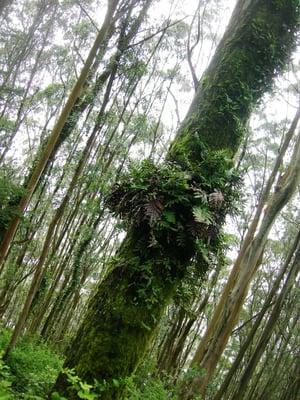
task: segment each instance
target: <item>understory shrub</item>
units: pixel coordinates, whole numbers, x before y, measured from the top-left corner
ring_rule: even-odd
[[[42,343],[36,338],[29,337],[25,336],[19,340],[17,345],[8,358],[7,363],[11,376],[11,387],[14,393],[13,399],[45,399],[49,391],[53,385],[62,366],[63,361],[62,358],[46,345]],[[4,349],[10,336],[9,330],[0,330],[0,351]]]
[[[47,397],[62,367],[63,359],[50,348],[36,337],[25,336],[19,340],[15,349],[14,349],[5,363],[1,357],[9,341],[11,333],[10,329],[0,329],[0,400],[45,400]],[[116,379],[110,384],[117,385],[121,385],[126,387],[125,400],[174,400],[176,397],[170,397],[170,393],[165,389],[163,382],[152,374],[154,366],[153,362],[149,362],[140,367],[135,377],[127,378],[121,382]],[[107,385],[107,382],[102,384],[98,383],[94,386],[88,385],[80,380],[72,370],[65,370],[71,387],[84,399],[95,400],[99,398],[99,394],[103,385]],[[52,393],[52,400],[67,400],[56,393]]]

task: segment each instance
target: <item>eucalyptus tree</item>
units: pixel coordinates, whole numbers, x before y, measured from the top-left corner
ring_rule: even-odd
[[[278,172],[282,163],[282,160],[297,126],[300,114],[298,109],[290,128],[287,133],[280,152],[273,169],[264,189],[253,219],[251,223],[227,282],[204,335],[194,356],[191,365],[201,367],[205,372],[205,376],[199,383],[199,378],[194,379],[195,386],[204,395],[208,384],[227,343],[231,333],[236,323],[245,298],[248,292],[249,284],[261,262],[261,259],[269,233],[279,213],[292,197],[298,185],[300,178],[300,133],[296,137],[293,152],[290,163],[282,175],[278,176]],[[271,188],[277,176],[274,192],[270,195]],[[190,388],[186,398],[192,395],[193,389]],[[264,206],[266,208],[263,216],[261,216]],[[257,228],[259,221],[261,225]]]
[[[113,378],[121,380],[132,373],[141,359],[152,338],[161,316],[177,285],[184,275],[188,264],[197,252],[201,260],[199,268],[207,269],[207,254],[215,253],[221,244],[218,235],[221,224],[234,196],[232,166],[232,159],[238,148],[248,118],[253,107],[270,86],[273,78],[282,68],[293,46],[298,25],[298,6],[294,1],[282,2],[264,0],[248,2],[242,1],[238,2],[227,30],[209,66],[200,83],[189,111],[168,154],[168,161],[160,166],[145,162],[135,168],[115,186],[108,197],[107,202],[113,212],[127,221],[128,227],[127,236],[111,263],[111,270],[97,289],[89,304],[87,312],[67,357],[65,366],[75,368],[77,374],[83,379],[91,382],[95,379],[105,379],[103,398],[121,398],[124,385],[113,385]],[[77,394],[68,392],[66,378],[61,373],[55,387],[70,398],[77,398]]]
[[[261,325],[263,320],[269,312],[270,308],[272,309],[274,302],[274,298],[285,276],[291,267],[291,265],[299,244],[299,233],[295,239],[285,259],[275,280],[274,281],[262,307],[256,316],[255,321],[240,348],[232,365],[228,371],[219,389],[212,399],[215,400],[221,400],[228,389],[230,383],[237,371],[247,351],[249,351],[251,344],[255,343],[255,336]],[[251,373],[246,376],[250,379],[252,375]],[[290,273],[289,280],[294,276]],[[263,351],[265,347],[261,346],[260,350]],[[269,328],[266,324],[264,331]],[[270,328],[269,332],[270,336],[272,332]],[[237,381],[240,382],[240,377]],[[230,391],[233,391],[232,386]],[[294,269],[296,264],[294,262]],[[250,354],[252,353],[250,348]]]
[[[73,178],[67,191],[49,226],[42,251],[35,272],[30,291],[24,306],[24,312],[20,314],[20,319],[15,330],[16,338],[22,329],[31,304],[42,278],[43,270],[43,266],[50,248],[51,240],[57,228],[57,224],[60,222],[65,209],[69,201],[70,197],[86,163],[88,157],[95,144],[95,138],[102,123],[97,122],[93,130],[88,141],[76,168]],[[101,75],[101,79],[98,79],[97,87],[99,91],[99,81],[105,82],[102,77],[109,78],[103,101],[98,114],[98,121],[101,120],[105,112],[105,108],[109,102],[112,85],[116,75],[121,56],[128,45],[138,31],[140,25],[144,18],[151,1],[145,1],[137,17],[133,18],[131,14],[136,2],[125,5],[129,9],[125,13],[125,17],[121,25],[121,30],[118,47],[117,55],[113,59],[113,63],[107,71]],[[99,33],[97,37],[93,48],[88,59],[92,69],[95,69],[95,64],[99,63],[98,51],[101,46],[103,41],[106,41],[107,29],[111,30],[110,19],[111,15],[117,6],[117,2],[110,4],[108,9],[108,13],[104,22],[103,29]],[[70,113],[69,117],[65,114],[61,123],[56,131],[58,141],[52,143],[54,153],[57,148],[70,132],[79,114],[78,109],[70,105],[68,113]],[[88,102],[77,96],[82,107],[81,112],[87,107]],[[77,85],[87,85],[82,78],[77,81]],[[94,96],[89,96],[90,102],[95,98],[97,92],[94,90]],[[90,79],[88,70],[86,67],[84,73]],[[74,104],[79,105],[77,100],[73,99]],[[97,58],[92,66],[92,63],[97,54]],[[32,178],[37,183],[37,176]],[[128,21],[133,21],[131,27]],[[77,90],[75,97],[80,94]],[[49,151],[47,157],[51,157]],[[8,231],[13,232],[9,227]],[[17,218],[14,223],[18,223]],[[67,120],[63,121],[66,116]],[[68,123],[72,120],[72,124]]]
[[[39,181],[40,177],[43,172],[61,134],[64,125],[77,99],[79,98],[84,87],[102,44],[105,43],[106,37],[108,33],[112,19],[116,17],[115,15],[118,3],[118,0],[113,0],[115,1],[109,2],[105,19],[92,47],[83,67],[80,75],[70,94],[66,103],[58,119],[53,128],[51,133],[44,146],[32,170],[29,175],[25,180],[24,188],[25,190],[18,203],[18,208],[19,214],[14,217],[3,235],[0,251],[0,264],[3,264],[8,251],[20,221],[21,212],[24,212],[29,203],[33,193]]]
[[[247,364],[239,381],[239,384],[231,398],[234,400],[243,398],[245,393],[252,374],[262,355],[269,341],[277,321],[280,313],[282,309],[283,303],[287,297],[289,291],[291,287],[295,282],[295,279],[299,271],[300,263],[300,245],[299,239],[295,251],[295,256],[290,270],[279,295],[274,305],[271,313],[266,324],[262,333],[256,344],[255,348]]]

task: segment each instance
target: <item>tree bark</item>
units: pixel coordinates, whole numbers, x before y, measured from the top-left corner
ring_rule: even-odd
[[[203,379],[195,378],[194,383],[189,389],[187,394],[183,395],[182,399],[186,400],[191,398],[197,390],[204,396],[206,388],[229,339],[231,333],[236,323],[245,298],[247,294],[249,285],[259,265],[259,260],[263,252],[266,241],[271,228],[277,216],[282,209],[288,202],[294,193],[300,180],[300,134],[298,134],[289,166],[279,180],[276,186],[275,191],[268,201],[264,216],[261,221],[261,225],[255,237],[248,244],[244,252],[238,256],[230,277],[223,291],[223,294],[205,334],[197,350],[191,365],[200,367],[205,373]]]
[[[40,177],[43,172],[61,134],[63,128],[67,120],[76,101],[81,94],[89,74],[90,70],[100,48],[105,39],[110,26],[111,20],[118,4],[118,0],[108,1],[108,7],[105,19],[86,60],[79,77],[69,96],[67,101],[57,121],[43,149],[41,149],[41,154],[35,166],[25,184],[26,193],[21,198],[18,205],[19,215],[14,217],[4,235],[0,248],[0,267],[4,261],[19,224],[21,219],[21,216],[26,209],[30,201],[32,195],[39,181]]]
[[[154,335],[160,319],[179,281],[184,275],[191,258],[197,253],[197,244],[199,240],[213,252],[217,246],[218,228],[226,213],[230,195],[230,181],[223,178],[232,167],[232,158],[237,150],[243,134],[244,128],[253,107],[270,86],[273,78],[284,64],[293,46],[298,22],[298,9],[294,0],[282,2],[266,0],[240,0],[237,5],[227,30],[207,71],[201,81],[189,111],[168,154],[168,162],[160,167],[144,165],[137,171],[144,176],[143,183],[147,188],[135,193],[135,174],[127,178],[126,183],[133,182],[133,190],[129,187],[114,206],[113,197],[118,191],[117,187],[111,194],[111,207],[115,213],[127,216],[130,226],[126,238],[111,263],[111,270],[97,289],[89,304],[86,316],[78,331],[66,360],[65,367],[74,368],[80,378],[89,382],[106,380],[105,392],[101,392],[101,399],[119,399],[123,396],[124,379],[136,369]],[[124,210],[127,198],[136,199],[135,195],[146,196],[143,201],[147,202],[147,195],[153,196],[151,182],[155,182],[156,195],[160,196],[164,212],[171,212],[176,222],[163,228],[151,223],[143,214],[143,206],[138,209],[142,216],[136,215],[136,208]],[[196,235],[188,231],[189,223],[195,224],[193,210],[195,206],[204,207],[200,199],[194,196],[195,187],[210,194],[217,190],[221,191],[225,197],[222,207],[214,211],[212,223],[207,231],[203,226]],[[69,390],[65,376],[61,374],[54,389],[71,399],[78,399],[77,394]],[[164,191],[160,181],[170,181],[172,190]],[[201,263],[203,270],[208,267],[203,257]],[[112,378],[119,379],[120,385],[114,385]]]
[[[288,291],[293,284],[298,273],[300,269],[300,242],[298,242],[298,247],[291,268],[281,291],[277,299],[263,331],[256,345],[255,349],[248,362],[240,379],[238,387],[232,396],[231,400],[238,400],[242,399],[245,393],[253,372],[255,369],[265,349],[274,330],[275,325],[278,319],[284,301],[288,293]]]
[[[237,355],[220,388],[212,400],[221,400],[232,379],[238,368],[247,350],[252,342],[259,327],[264,317],[270,306],[284,276],[290,264],[300,239],[300,234],[299,232],[277,277],[264,303],[262,308],[257,317],[246,339],[242,345]]]

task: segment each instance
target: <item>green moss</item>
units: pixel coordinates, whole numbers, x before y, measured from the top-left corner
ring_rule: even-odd
[[[46,398],[47,395],[57,376],[62,365],[62,359],[48,347],[39,341],[37,338],[25,336],[18,343],[16,347],[12,352],[7,360],[7,364],[10,370],[11,374],[12,389],[15,395],[14,398],[23,398],[23,395],[34,398],[34,396],[42,396],[39,398]],[[9,341],[11,333],[8,329],[0,329],[0,352],[5,349]]]
[[[198,91],[189,111],[188,116],[184,122],[177,139],[172,146],[169,155],[169,159],[174,160],[182,158],[185,152],[187,142],[191,146],[196,144],[200,140],[211,149],[225,149],[232,154],[236,152],[244,133],[244,126],[251,112],[263,94],[271,88],[273,80],[283,69],[293,46],[294,46],[296,33],[299,26],[299,4],[293,0],[283,2],[267,0],[256,5],[256,15],[254,19],[252,13],[244,13],[243,20],[232,23],[231,27],[221,42],[215,56],[200,83]],[[197,154],[195,154],[194,162],[197,162]],[[230,35],[236,29],[234,37]]]
[[[113,382],[113,378],[124,379],[134,371],[150,343],[162,314],[180,282],[186,273],[187,267],[193,258],[201,259],[198,266],[202,274],[208,267],[210,254],[214,253],[219,245],[218,234],[221,222],[229,203],[224,199],[217,209],[209,200],[211,184],[208,180],[203,180],[206,192],[197,180],[174,163],[167,163],[159,167],[147,161],[131,168],[130,174],[124,176],[114,188],[108,198],[107,203],[116,216],[120,216],[126,221],[128,229],[127,237],[111,263],[111,271],[99,287],[88,308],[88,312],[73,344],[65,367],[75,367],[76,374],[86,381],[92,383],[95,376],[101,382]],[[107,390],[101,394],[101,399],[117,399],[122,396],[122,391],[112,384],[106,386]],[[231,175],[227,174],[220,182],[223,192],[229,196],[232,190]],[[216,153],[209,161],[213,168],[224,164],[224,153]],[[64,395],[65,378],[62,374],[55,389]],[[68,395],[70,399],[76,395],[70,391]],[[78,353],[82,355],[78,361]]]
[[[141,232],[134,228],[128,235],[118,255],[114,260],[114,269],[106,278],[89,305],[89,310],[73,344],[66,366],[74,366],[77,374],[83,379],[89,382],[93,382],[95,376],[100,382],[104,380],[111,382],[114,377],[124,378],[135,369],[153,335],[164,308],[173,293],[175,280],[178,279],[174,270],[170,273],[171,268],[181,267],[175,259],[168,259],[168,267],[165,262],[156,258],[157,249],[149,249],[144,251],[140,240]],[[100,397],[104,399],[117,399],[121,395],[120,388],[111,385],[109,390]],[[64,387],[64,379],[62,375],[56,389],[60,392],[60,386]],[[77,356],[79,351],[82,356],[77,363]]]
[[[111,265],[111,270],[98,288],[88,307],[88,311],[69,352],[66,367],[74,367],[80,378],[90,383],[95,379],[113,382],[113,378],[124,379],[134,371],[144,355],[166,306],[183,278],[190,263],[198,254],[202,271],[206,270],[210,254],[220,250],[221,241],[219,231],[226,213],[230,210],[235,191],[233,185],[238,180],[232,168],[232,158],[238,147],[244,132],[244,127],[251,111],[266,90],[271,87],[272,80],[282,69],[293,44],[298,24],[299,9],[294,0],[263,0],[249,3],[249,10],[234,17],[202,81],[186,118],[168,154],[168,160],[164,165],[158,166],[145,162],[133,168],[113,189],[106,202],[114,214],[126,221],[128,234]],[[108,389],[101,394],[101,399],[122,399],[122,389],[108,384]],[[55,388],[62,393],[67,393],[65,378],[61,375]]]

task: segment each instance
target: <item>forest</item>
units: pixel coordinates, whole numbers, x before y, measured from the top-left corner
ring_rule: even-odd
[[[300,1],[294,0],[0,0],[0,400],[300,400],[300,56],[299,47]]]

